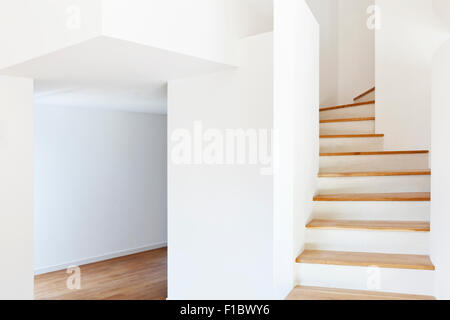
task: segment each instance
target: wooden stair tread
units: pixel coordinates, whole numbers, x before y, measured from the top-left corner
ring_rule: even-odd
[[[363,193],[341,194],[320,195],[314,196],[314,201],[369,201],[367,202],[374,201],[431,201],[431,193],[427,192],[413,192],[411,193]]]
[[[319,173],[318,177],[359,177],[382,176],[408,176],[427,175],[431,175],[431,170],[404,170],[400,171],[377,171],[355,172],[333,172]]]
[[[327,156],[360,156],[381,155],[400,155],[421,154],[427,154],[430,152],[427,150],[414,150],[410,151],[386,151],[366,152],[352,152],[332,153],[320,153],[320,156],[326,157]]]
[[[365,92],[354,98],[354,102],[355,101],[362,98],[367,95],[375,91],[376,87],[374,87],[370,89]]]
[[[320,138],[323,139],[328,139],[347,138],[380,138],[384,137],[384,134],[346,134],[344,135],[320,135]]]
[[[382,268],[415,269],[413,270],[434,270],[435,268],[430,259],[429,256],[423,255],[395,254],[376,253],[356,252],[331,251],[313,250],[306,250],[296,258],[296,263],[321,264],[349,266],[359,266],[363,267],[376,266]]]
[[[401,294],[385,292],[368,291],[331,288],[316,287],[300,286],[296,286],[285,300],[435,300],[435,298],[431,296],[405,294]]]
[[[321,108],[320,107],[319,112],[323,112],[328,111],[341,109],[346,108],[356,107],[361,106],[375,104],[375,101],[368,101],[366,102],[362,102],[349,104],[336,106]]]
[[[410,232],[430,232],[430,223],[422,221],[377,221],[343,220],[328,220],[314,219],[308,224],[307,224],[306,228],[311,229],[326,229],[349,230],[368,230],[387,231]]]
[[[375,117],[365,117],[361,118],[352,118],[336,119],[324,120],[320,120],[320,122],[321,124],[326,123],[330,123],[349,122],[354,122],[371,121],[375,121]]]

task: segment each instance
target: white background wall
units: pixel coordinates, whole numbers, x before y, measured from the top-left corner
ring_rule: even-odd
[[[33,299],[33,280],[33,81],[28,79],[0,77],[0,251],[1,255],[0,272],[0,299]]]
[[[375,78],[375,53],[374,49],[375,37],[374,31],[367,28],[367,21],[369,17],[367,13],[367,8],[374,3],[374,0],[306,0],[320,26],[320,106],[328,106],[351,103],[356,96],[374,86]]]
[[[338,17],[338,7],[339,1],[335,0],[306,0],[320,26],[320,106],[327,106],[336,105],[338,101]]]
[[[438,17],[446,24],[448,29],[450,30],[450,2],[446,0],[432,0],[434,10]]]
[[[446,28],[433,12],[433,1],[427,0],[376,0],[376,4],[381,8],[381,29],[376,31],[376,132],[385,134],[385,149],[429,149],[431,142],[431,81],[432,59],[437,50],[448,36]]]
[[[312,199],[315,191],[318,169],[319,143],[319,117],[318,113],[319,103],[319,27],[305,1],[290,0],[275,3],[275,55],[274,59],[275,67],[274,90],[274,127],[278,134],[278,139],[275,146],[274,203],[274,280],[276,298],[286,298],[295,283],[294,268],[296,256],[303,250],[304,242],[304,227],[312,210]]]
[[[367,26],[367,21],[371,15],[367,14],[367,9],[374,4],[374,0],[339,0],[338,11],[338,104],[345,104],[352,103],[353,98],[371,88],[375,85],[375,30],[370,30]]]
[[[274,0],[227,0],[228,11],[227,14],[229,20],[228,25],[229,30],[239,39],[259,34],[273,31],[274,5]]]
[[[38,273],[64,268],[72,264],[76,265],[162,246],[166,244],[166,116],[85,108],[53,107],[37,106],[35,117],[35,269]]]
[[[168,174],[168,221],[169,225],[168,286],[168,299],[220,299],[271,298],[273,289],[273,189],[272,176],[262,176],[258,165],[176,165],[169,157]],[[175,129],[186,129],[192,131],[193,122],[199,120],[205,129],[213,128],[222,131],[228,129],[271,129],[273,125],[273,35],[269,33],[240,40],[239,48],[240,68],[230,71],[169,82],[168,125],[169,140]],[[169,143],[169,152],[176,142]]]

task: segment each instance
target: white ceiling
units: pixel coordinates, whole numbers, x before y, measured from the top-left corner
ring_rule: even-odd
[[[35,79],[35,103],[45,105],[107,108],[127,111],[157,113],[163,114],[167,112],[166,89],[167,80],[222,70],[228,66],[207,61],[108,37],[99,37],[94,39],[0,71],[0,74],[27,77]]]

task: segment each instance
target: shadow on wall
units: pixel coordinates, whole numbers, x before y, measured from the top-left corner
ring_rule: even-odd
[[[435,296],[439,299],[450,299],[450,257],[448,246],[450,242],[450,235],[448,232],[450,225],[450,218],[447,213],[450,209],[447,198],[447,191],[450,186],[450,173],[448,170],[448,163],[450,160],[450,152],[448,148],[448,142],[447,138],[450,133],[447,122],[450,115],[450,98],[448,94],[448,88],[450,85],[450,1],[446,0],[433,0],[433,6],[436,13],[448,27],[448,39],[437,51],[434,56],[433,61],[432,94],[432,115],[431,119],[432,139],[432,148],[431,167],[433,171],[431,186],[433,196],[431,206],[431,257],[436,267],[435,280]]]
[[[446,0],[433,0],[433,7],[437,15],[441,18],[444,23],[446,23],[449,28],[449,33],[450,31],[450,1]]]
[[[447,192],[450,187],[450,172],[448,169],[448,163],[450,160],[450,151],[448,147],[448,137],[450,133],[448,125],[448,119],[450,116],[450,98],[448,94],[448,89],[450,85],[450,40],[447,41],[434,56],[433,65],[432,90],[432,110],[431,125],[432,149],[431,166],[433,173],[431,180],[432,197],[431,208],[431,257],[436,267],[435,280],[435,296],[439,299],[450,299],[450,257],[448,246],[450,243],[450,235],[448,231],[450,227],[450,217],[448,213],[450,209]]]

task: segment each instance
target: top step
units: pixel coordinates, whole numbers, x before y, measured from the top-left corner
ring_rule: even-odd
[[[356,101],[360,100],[364,98],[367,98],[365,99],[372,97],[370,96],[374,96],[375,91],[375,87],[374,87],[370,89],[358,96],[354,98],[354,101]]]

